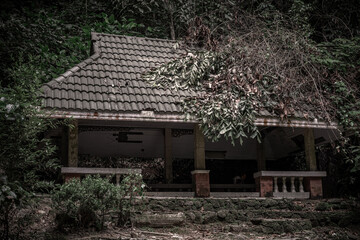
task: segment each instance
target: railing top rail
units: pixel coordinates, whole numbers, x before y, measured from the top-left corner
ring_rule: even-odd
[[[327,175],[326,171],[260,171],[253,174],[254,178],[263,177],[326,177]]]
[[[61,173],[64,174],[111,174],[133,174],[131,173],[137,174],[141,174],[141,169],[139,168],[92,168],[74,167],[62,167],[61,169]]]

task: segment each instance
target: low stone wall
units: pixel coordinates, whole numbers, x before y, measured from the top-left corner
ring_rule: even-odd
[[[171,217],[167,220],[161,219],[165,222],[174,222],[179,223],[179,221],[174,221],[170,214],[180,214],[186,218],[181,224],[191,223],[200,224],[209,224],[219,222],[223,222],[229,224],[233,231],[247,231],[250,227],[252,231],[268,233],[291,232],[311,229],[312,227],[323,226],[337,226],[344,227],[353,224],[360,224],[360,206],[358,202],[340,199],[322,200],[308,200],[300,201],[285,199],[208,199],[189,198],[187,199],[164,198],[160,199],[152,198],[148,198],[144,200],[143,212],[137,214],[140,216],[147,216],[153,214],[164,215]],[[147,226],[167,227],[169,224],[152,224],[150,220]]]
[[[294,211],[292,210],[311,211],[319,211],[316,206],[326,205],[328,209],[324,210],[345,210],[360,209],[360,203],[352,200],[339,199],[307,200],[280,199],[262,198],[241,199],[237,198],[236,199],[212,198],[208,198],[204,199],[200,198],[145,198],[143,202],[145,210],[152,211],[188,211],[195,210],[210,211],[225,208],[229,210],[269,210],[273,209],[282,210],[287,210]]]

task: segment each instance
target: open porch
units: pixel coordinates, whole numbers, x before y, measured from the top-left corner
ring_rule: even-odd
[[[315,150],[315,145],[327,143],[336,137],[336,133],[331,129],[300,126],[260,126],[263,141],[259,143],[253,139],[246,139],[242,146],[237,143],[234,147],[227,141],[223,140],[214,143],[206,140],[196,123],[172,122],[145,122],[103,121],[84,119],[73,119],[73,127],[63,130],[61,136],[61,151],[63,167],[62,172],[65,180],[74,177],[79,177],[91,174],[113,175],[114,183],[118,183],[122,174],[142,172],[148,188],[147,196],[202,197],[270,197],[293,198],[319,198],[323,197],[322,184],[322,178],[326,176],[326,172],[318,171],[318,166]],[[306,169],[280,169],[278,160],[291,157],[293,152],[305,151]],[[151,165],[145,162],[160,162],[161,169],[154,173],[157,177],[151,179],[147,176],[153,171]],[[114,163],[120,159],[127,159],[127,168]],[[96,157],[96,165],[86,164],[87,159]],[[107,160],[102,159],[112,159],[112,165],[106,164]],[[138,163],[132,166],[132,161]]]

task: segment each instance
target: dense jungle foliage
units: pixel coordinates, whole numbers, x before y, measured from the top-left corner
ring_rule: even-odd
[[[343,138],[332,146],[320,148],[318,152],[326,153],[327,162],[334,162],[339,168],[338,189],[342,189],[341,194],[356,194],[356,186],[359,182],[360,162],[359,134],[360,106],[359,102],[360,32],[360,2],[356,0],[302,0],[278,1],[264,0],[240,1],[148,0],[57,0],[13,1],[7,0],[0,3],[0,158],[0,168],[5,170],[10,183],[18,183],[28,191],[48,191],[51,187],[51,176],[58,166],[58,162],[54,157],[54,149],[42,134],[44,129],[59,124],[38,117],[38,108],[41,104],[36,97],[40,85],[58,76],[90,55],[90,32],[99,32],[182,40],[188,52],[184,57],[161,68],[147,77],[157,84],[180,88],[191,88],[206,92],[202,97],[185,101],[183,110],[194,115],[201,122],[205,135],[215,140],[222,136],[234,141],[246,137],[259,138],[261,134],[253,123],[259,109],[267,109],[285,120],[304,105],[315,107],[308,112],[314,112],[327,121],[338,121],[343,128]],[[304,111],[304,117],[312,118]]]

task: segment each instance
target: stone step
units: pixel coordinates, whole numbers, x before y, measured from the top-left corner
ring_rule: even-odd
[[[305,212],[267,211],[262,213],[261,211],[247,211],[247,212],[236,210],[223,210],[216,211],[199,211],[177,212],[138,212],[133,220],[133,223],[138,226],[159,227],[164,227],[180,225],[184,223],[193,224],[231,223],[237,223],[242,224],[251,222],[256,225],[256,219],[261,219],[265,222],[270,220],[283,221],[305,221],[310,222],[312,227],[323,226],[335,226],[344,227],[353,224],[360,224],[360,215],[355,212],[346,211],[330,212]]]
[[[144,213],[133,216],[131,220],[132,224],[139,227],[151,227],[156,228],[167,227],[171,227],[183,225],[186,221],[186,217],[184,213],[181,212],[177,213],[160,213],[144,212]]]
[[[221,199],[211,198],[207,199],[191,198],[146,198],[145,200],[144,207],[149,211],[186,211],[197,210],[210,211],[222,209],[235,210],[273,210],[306,211],[333,211],[344,210],[359,209],[359,203],[351,200],[304,200],[276,199],[254,198],[249,199],[247,198],[235,198],[233,199],[229,198]]]
[[[235,232],[253,232],[270,234],[277,233],[275,234],[284,233],[290,233],[302,231],[306,230],[310,230],[312,227],[311,221],[306,219],[267,219],[257,218],[255,219],[251,219],[250,222],[244,223],[234,224],[230,225],[230,231]]]
[[[306,230],[310,230],[312,227],[312,222],[308,219],[276,219],[254,218],[249,218],[248,221],[240,222],[237,224],[231,224],[230,230],[234,232],[252,232],[265,233],[269,234],[273,233],[294,232]],[[183,224],[189,223],[184,213],[163,214],[159,213],[145,213],[134,216],[131,220],[134,226],[141,227],[160,228],[164,228],[185,225]],[[203,216],[203,223],[213,223],[217,220],[226,219],[226,214],[222,215],[221,212],[216,214],[212,213]],[[202,216],[194,216],[194,220],[198,217]]]
[[[229,223],[238,222],[247,222],[251,219],[261,218],[262,219],[294,219],[303,220],[305,219],[311,221],[314,226],[327,226],[331,225],[346,226],[346,224],[353,224],[360,223],[360,216],[357,214],[349,211],[335,212],[284,212],[280,211],[274,212],[269,211],[265,212],[248,212],[229,210],[220,210],[218,211],[193,211],[185,212],[186,217],[188,222],[204,224],[212,223],[217,222],[225,222]]]

